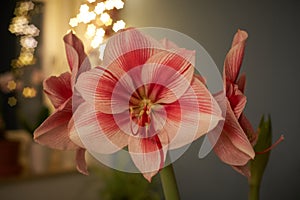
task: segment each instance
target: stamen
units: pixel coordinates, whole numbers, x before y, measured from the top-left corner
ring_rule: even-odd
[[[151,107],[152,105],[150,100],[148,99],[145,99],[141,100],[139,105],[137,106],[131,106],[129,107],[130,117],[130,128],[133,136],[134,135],[135,136],[139,134],[143,134],[143,136],[149,137],[149,126],[151,122],[151,116],[150,118],[151,111]],[[138,130],[136,132],[132,129],[135,122],[138,126]],[[140,133],[141,132],[141,128],[145,128],[145,132],[144,130],[143,133]],[[133,120],[136,119],[136,121]]]
[[[279,139],[273,144],[271,146],[260,152],[256,152],[256,154],[262,154],[266,153],[270,151],[277,146],[280,142],[284,140],[284,136],[282,134]]]
[[[130,127],[132,135],[136,136],[138,134],[139,130],[139,127],[138,130],[135,132],[134,133],[133,126],[133,118],[132,120],[134,112],[132,105],[131,107],[130,105]]]

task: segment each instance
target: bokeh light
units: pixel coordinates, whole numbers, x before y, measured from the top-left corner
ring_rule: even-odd
[[[84,36],[88,41],[93,49],[97,49],[104,41],[108,37],[112,34],[126,27],[126,23],[121,19],[117,19],[119,10],[123,8],[125,3],[121,0],[87,0],[80,5],[77,15],[69,20],[69,24],[71,27],[73,29],[80,25],[85,25],[85,32]]]
[[[30,24],[30,13],[34,8],[34,3],[31,1],[21,1],[23,2],[18,2],[14,12],[15,16],[11,21],[8,30],[12,33],[20,37],[21,50],[19,55],[18,58],[12,60],[11,64],[13,68],[19,68],[25,66],[34,64],[36,59],[35,60],[34,54],[36,46],[37,48],[38,42],[33,38],[39,36],[39,34],[40,30],[35,26],[36,25]]]

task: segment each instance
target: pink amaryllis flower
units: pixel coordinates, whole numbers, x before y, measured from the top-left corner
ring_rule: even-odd
[[[247,40],[248,35],[246,31],[238,30],[233,39],[232,46],[225,59],[223,75],[224,81],[224,86],[226,91],[227,103],[227,108],[226,117],[223,130],[217,143],[214,149],[218,156],[226,163],[232,165],[233,168],[240,173],[248,177],[250,176],[249,160],[254,158],[255,154],[262,154],[266,153],[272,149],[285,138],[281,135],[280,137],[275,143],[261,152],[254,152],[253,146],[254,148],[259,137],[258,132],[254,130],[250,122],[245,115],[243,111],[246,104],[246,96],[244,95],[246,79],[245,73],[239,77],[239,73],[243,58],[246,40]]]
[[[72,137],[81,141],[88,151],[104,154],[114,153],[126,147],[134,164],[148,181],[165,165],[167,150],[178,148],[188,144],[213,129],[222,118],[220,108],[204,84],[194,76],[194,64],[195,52],[184,49],[175,48],[169,51],[159,42],[135,29],[127,29],[109,39],[104,54],[103,65],[95,68],[79,76],[75,87],[85,101],[78,108],[74,114],[74,121],[76,130],[71,133],[77,135]]]
[[[249,160],[254,158],[255,154],[252,145],[254,145],[256,138],[256,134],[252,127],[252,126],[243,113],[244,108],[246,104],[246,96],[244,95],[245,79],[245,74],[238,78],[238,76],[242,62],[246,40],[248,36],[246,32],[241,30],[238,30],[234,37],[231,48],[228,53],[225,59],[223,75],[224,81],[224,86],[226,94],[227,110],[223,129],[219,138],[214,147],[215,152],[223,162],[233,166],[243,166],[247,164]],[[249,171],[245,168],[241,167],[233,167],[244,175],[249,175]]]
[[[85,150],[70,140],[69,134],[70,130],[69,123],[71,120],[73,112],[72,98],[75,82],[79,72],[87,70],[90,66],[81,41],[71,32],[64,37],[66,53],[71,72],[66,72],[57,77],[56,76],[52,76],[45,80],[43,84],[44,90],[56,110],[35,130],[34,135],[35,141],[43,145],[45,145],[51,148],[62,150],[76,150],[76,156],[77,168],[81,173],[87,174],[86,164],[84,156]]]
[[[257,139],[257,134],[254,130],[251,124],[244,114],[243,111],[245,107],[246,103],[246,97],[244,94],[245,88],[246,78],[245,73],[238,77],[240,70],[243,58],[245,46],[246,41],[248,36],[247,32],[240,30],[238,30],[233,39],[232,46],[225,59],[224,69],[223,73],[224,79],[224,83],[226,90],[226,95],[228,98],[232,109],[237,119],[239,119],[240,124],[248,138],[251,144],[254,145]]]

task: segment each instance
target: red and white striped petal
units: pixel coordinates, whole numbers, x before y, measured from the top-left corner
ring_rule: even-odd
[[[160,40],[160,42],[163,46],[165,49],[172,50],[180,48],[175,44],[175,43],[171,41],[166,38],[162,38],[164,39]]]
[[[68,127],[68,132],[70,140],[74,143],[81,148],[84,148],[84,146],[81,140],[77,131],[77,129],[75,125],[74,116],[76,115],[73,115],[69,122]]]
[[[243,73],[238,79],[236,84],[238,85],[238,88],[244,95],[245,91],[246,79],[246,75]]]
[[[183,95],[188,88],[191,82],[193,76],[194,70],[194,61],[195,55],[193,51],[183,50],[185,49],[180,49],[175,52],[163,51],[152,56],[142,68],[142,83],[152,83],[157,85],[153,88],[148,88],[148,97],[153,100],[154,98],[156,103],[170,103],[175,101]]]
[[[224,80],[228,81],[232,83],[235,83],[237,79],[243,59],[245,46],[246,40],[248,36],[246,32],[245,31],[241,31],[239,30],[236,34],[233,41],[232,46],[232,48],[231,48],[226,56],[224,64],[224,73],[223,71]]]
[[[56,109],[63,104],[71,97],[72,97],[71,80],[71,75],[69,72],[65,72],[58,77],[54,76],[52,76],[46,79],[43,83],[44,92],[46,93],[50,100],[53,105]]]
[[[216,153],[222,161],[230,165],[240,166],[246,164],[249,160],[254,158],[255,154],[252,146],[243,130],[239,124],[228,102],[227,103],[227,108],[226,117],[224,125],[223,130],[217,142],[214,147]]]
[[[74,125],[76,129],[75,134],[77,133],[82,143],[86,149],[90,151],[104,154],[108,154],[113,153],[125,147],[128,143],[128,135],[123,132],[116,123],[113,115],[109,114],[105,114],[100,112],[95,111],[92,106],[87,103],[81,104],[73,115]]]
[[[86,150],[82,148],[78,148],[80,149],[76,150],[76,167],[79,172],[85,175],[88,175],[89,174],[87,168],[87,166],[85,158],[85,152]]]
[[[135,67],[144,64],[149,58],[162,49],[162,45],[157,41],[146,35],[141,33],[138,29],[130,28],[125,30],[124,30],[109,39],[107,43],[106,48],[104,52],[104,58],[103,62],[104,66],[108,66],[108,69],[111,70],[109,66],[116,65],[123,69],[126,72]]]
[[[91,69],[91,70],[84,73],[79,76],[75,86],[75,90],[79,92],[83,99],[89,103],[90,105],[95,104],[96,99],[98,96],[98,94],[96,93],[99,82],[100,77],[103,76],[104,72],[104,69],[99,67],[98,67]],[[106,84],[104,87],[108,87]]]
[[[245,31],[238,29],[237,33],[235,34],[232,42],[232,47],[233,47],[239,43],[242,42],[248,38],[248,33]]]
[[[246,165],[240,166],[232,166],[232,168],[241,174],[248,178],[251,176],[250,168],[248,164],[248,162]]]
[[[223,131],[219,137],[217,142],[214,147],[214,151],[223,162],[230,165],[234,165],[238,166],[245,165],[251,158],[251,157],[239,149],[236,145],[232,143],[232,141],[230,137],[228,137],[228,132],[224,130]]]
[[[97,67],[92,69],[91,70],[80,75],[75,86],[76,90],[79,92],[83,99],[93,105],[95,110],[100,111],[104,113],[108,113],[108,114],[112,113],[112,104],[115,102],[112,102],[112,95],[115,87],[118,81],[118,77],[115,77],[113,74],[103,68]],[[124,90],[120,90],[121,93]],[[118,103],[120,102],[116,102],[114,103]]]
[[[233,95],[227,96],[231,106],[231,108],[233,111],[237,119],[238,119],[244,110],[244,109],[246,105],[246,96],[239,90],[237,85],[234,85],[234,88],[232,94]]]
[[[83,44],[79,38],[71,31],[66,35],[65,35],[63,39],[65,44],[65,47],[67,58],[69,65],[71,71],[76,68],[77,69],[79,68],[84,59],[85,59],[86,55],[84,51],[84,47]]]
[[[72,73],[71,83],[72,87],[72,91],[73,90],[76,80],[79,74],[90,69],[91,68],[89,60],[87,56],[84,51],[84,47],[82,42],[71,30],[71,32],[64,36],[63,41],[64,39],[66,53],[69,66]]]
[[[168,138],[167,140],[166,134],[161,134],[151,137],[147,138],[143,138],[131,137],[129,139],[128,149],[131,157],[133,161],[136,166],[148,181],[151,182],[151,178],[162,168],[164,167],[164,163],[166,158],[167,148]]]
[[[193,79],[191,87],[188,90],[177,102],[170,104],[164,106],[166,110],[167,116],[167,120],[166,125],[164,129],[168,134],[170,143],[169,148],[172,149],[178,148],[191,143],[200,137],[214,128],[222,118],[222,114],[219,106],[214,99],[203,83],[199,79]]]
[[[207,85],[207,80],[205,79],[206,78],[198,74],[194,74],[194,78],[196,78],[200,81],[205,85]]]
[[[223,119],[222,116],[222,111],[219,105],[215,99],[211,94],[209,90],[208,90],[206,86],[203,82],[204,81],[203,78],[199,78],[195,76],[192,81],[191,85],[191,89],[193,89],[186,93],[184,98],[187,98],[186,102],[187,100],[188,102],[188,98],[195,98],[193,97],[189,97],[192,95],[196,95],[197,101],[198,106],[200,113],[204,113],[213,115],[219,120]],[[218,95],[221,97],[222,97],[222,95]]]
[[[253,147],[256,143],[258,138],[258,133],[255,131],[254,131],[253,127],[250,122],[247,118],[244,113],[242,113],[239,119],[239,122],[242,128],[246,134],[248,138],[248,139],[252,145]]]
[[[62,150],[76,149],[79,147],[71,141],[69,137],[68,130],[68,123],[72,116],[72,105],[71,98],[67,101],[51,115],[35,130],[34,135],[34,140],[38,143],[45,145],[52,148]]]

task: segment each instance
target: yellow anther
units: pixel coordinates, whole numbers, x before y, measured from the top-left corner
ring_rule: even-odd
[[[130,113],[131,114],[133,114],[133,107],[131,106],[129,107]]]
[[[144,110],[141,110],[139,114],[139,118],[140,117],[144,114]]]

